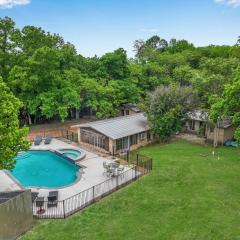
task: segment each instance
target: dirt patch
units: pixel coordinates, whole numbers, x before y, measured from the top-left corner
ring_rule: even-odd
[[[53,137],[61,137],[62,135],[62,130],[68,130],[77,133],[77,129],[75,128],[71,128],[71,126],[78,124],[86,123],[94,120],[89,119],[81,118],[83,119],[75,120],[69,120],[64,122],[60,122],[58,121],[49,123],[33,125],[29,127],[29,131],[28,138],[29,140],[33,140],[37,135],[44,137],[47,135],[51,135]]]

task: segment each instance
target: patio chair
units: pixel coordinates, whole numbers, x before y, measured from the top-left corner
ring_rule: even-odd
[[[42,141],[42,137],[40,136],[36,136],[34,140],[34,145],[40,145]]]
[[[103,175],[106,175],[109,168],[109,166],[106,162],[105,160],[103,163],[103,166],[104,170]]]
[[[34,202],[38,196],[39,193],[37,192],[31,192],[32,202]]]
[[[52,140],[52,136],[48,135],[49,136],[46,136],[44,143],[45,144],[50,144]]]
[[[45,213],[45,209],[43,208],[44,204],[44,197],[37,197],[36,200],[36,207],[38,208],[37,213],[38,214],[44,214]]]
[[[53,207],[57,207],[58,203],[58,191],[50,191],[48,197],[48,202],[47,206],[48,208]]]
[[[112,177],[114,174],[114,169],[109,167],[110,168],[108,168],[106,173],[107,177]]]
[[[117,170],[119,175],[121,173],[124,171],[124,166],[119,166]]]

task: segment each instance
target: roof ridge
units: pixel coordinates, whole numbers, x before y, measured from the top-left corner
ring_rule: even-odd
[[[95,121],[93,121],[85,124],[93,124],[95,123],[100,124],[104,122],[104,123],[116,120],[122,119],[126,119],[133,118],[139,115],[143,115],[143,116],[145,115],[141,112],[142,113],[137,113],[129,115],[120,116],[109,118],[99,120]]]

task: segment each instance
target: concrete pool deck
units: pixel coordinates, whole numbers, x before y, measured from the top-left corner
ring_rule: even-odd
[[[17,182],[15,178],[12,177],[8,171],[4,170],[0,170],[0,192],[16,191],[21,190],[24,188],[20,185],[21,184]]]
[[[112,160],[98,155],[82,149],[80,147],[74,146],[71,144],[66,143],[57,139],[53,139],[51,143],[47,145],[42,142],[39,146],[32,146],[30,150],[57,150],[65,148],[76,149],[81,151],[86,154],[85,158],[79,162],[75,163],[83,166],[81,169],[82,172],[80,180],[68,186],[60,188],[55,188],[33,187],[30,189],[34,192],[39,192],[39,197],[45,197],[46,201],[49,191],[53,191],[57,190],[59,193],[59,201],[64,200],[77,194],[85,190],[103,182],[110,178],[102,174],[104,170],[103,165],[104,160],[108,163],[114,162]],[[126,171],[130,168],[126,165],[124,171]]]

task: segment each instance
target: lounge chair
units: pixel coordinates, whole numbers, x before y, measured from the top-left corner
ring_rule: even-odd
[[[49,136],[46,136],[44,143],[45,144],[50,144],[52,140],[52,136],[48,135]]]
[[[48,208],[51,207],[57,207],[58,203],[58,191],[51,191],[50,193],[49,191],[48,200],[48,205],[47,203]]]
[[[40,145],[42,141],[42,137],[40,136],[36,136],[34,141],[34,145]]]

